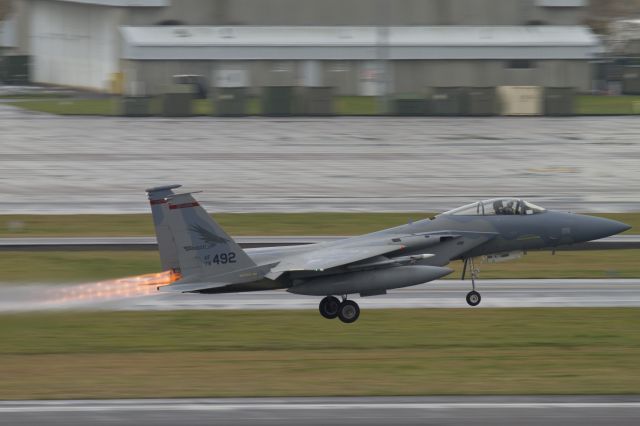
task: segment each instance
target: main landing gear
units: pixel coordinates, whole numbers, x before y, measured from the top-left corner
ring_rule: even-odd
[[[333,296],[327,296],[322,299],[319,305],[319,311],[324,318],[331,319],[338,317],[343,323],[351,323],[356,321],[359,317],[360,311],[358,304],[351,300],[347,300],[345,295],[343,296],[342,301]]]
[[[462,280],[464,280],[468,264],[471,272],[472,290],[466,295],[466,299],[467,303],[471,306],[475,306],[479,305],[481,301],[481,297],[480,293],[475,290],[475,281],[478,277],[479,269],[475,268],[473,258],[465,258],[463,267],[462,276]]]

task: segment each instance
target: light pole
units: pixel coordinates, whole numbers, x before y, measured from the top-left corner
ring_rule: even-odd
[[[390,32],[390,27],[389,23],[390,17],[390,4],[392,0],[379,0],[378,13],[378,25],[376,31],[376,52],[377,66],[376,79],[379,91],[378,96],[378,113],[383,115],[389,113],[389,98],[388,100],[390,85],[390,56],[389,52]]]

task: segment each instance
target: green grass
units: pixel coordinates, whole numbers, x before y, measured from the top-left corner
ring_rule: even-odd
[[[13,102],[10,105],[34,111],[63,115],[99,115],[108,116],[117,115],[119,110],[119,104],[115,98],[98,98],[94,99],[51,99],[29,100]]]
[[[1,94],[0,99],[46,99],[50,100],[55,99],[63,99],[72,97],[74,93],[56,92],[25,92],[23,93],[17,93]]]
[[[90,282],[137,275],[161,271],[158,251],[47,251],[41,252],[9,251],[0,253],[0,267],[2,271],[0,278],[0,283],[34,283],[73,283]]]
[[[428,217],[430,213],[222,213],[213,215],[224,229],[232,235],[356,235],[402,224],[408,221]],[[0,215],[0,237],[69,236],[138,236],[154,234],[152,220],[150,214],[130,214],[108,215],[99,214],[95,215]]]
[[[335,107],[337,115],[376,115],[379,109],[379,102],[376,97],[364,96],[343,96],[337,98],[335,102]]]
[[[0,255],[0,283],[54,283],[85,282],[157,272],[161,270],[159,256],[156,251],[44,251],[38,252],[16,251],[2,251]],[[531,252],[519,260],[504,263],[480,265],[482,279],[497,278],[629,278],[640,277],[640,250],[609,250],[601,251],[559,252],[553,257],[550,252]],[[461,274],[461,262],[457,261],[448,265],[456,271],[446,278],[460,279]]]
[[[118,115],[120,111],[119,98],[111,98],[87,99],[48,99],[24,100],[12,102],[13,106],[35,111],[63,115]],[[378,104],[375,97],[368,97],[349,96],[345,97],[337,97],[335,106],[338,115],[373,115],[377,113]],[[195,99],[192,104],[194,116],[208,116],[215,113],[215,105],[208,99]],[[249,97],[247,104],[247,115],[260,115],[262,111],[261,101],[259,97]],[[160,115],[162,107],[160,97],[154,97],[151,101],[150,111],[154,115]]]
[[[628,95],[618,96],[578,95],[575,101],[576,114],[581,115],[617,115],[640,114],[640,96],[630,96]]]
[[[193,114],[199,116],[208,116],[213,114],[214,110],[211,100],[207,99],[194,99],[192,106],[193,110]]]
[[[154,251],[56,251],[34,252],[2,252],[0,256],[0,268],[3,272],[0,282],[79,282],[121,277],[159,271],[159,255]],[[220,224],[232,235],[355,235],[403,224],[410,220],[426,217],[428,213],[260,213],[232,214],[215,214]],[[640,250],[609,250],[603,251],[559,252],[553,258],[549,252],[531,252],[520,260],[504,263],[482,265],[482,278],[607,278],[640,277]],[[150,214],[123,214],[116,215],[0,215],[0,237],[125,236],[151,236],[154,232]],[[640,213],[601,215],[623,221],[632,225],[631,234],[640,228]],[[448,278],[460,277],[460,262],[455,262],[450,265],[457,271]]]
[[[57,94],[50,99],[22,100],[11,104],[26,109],[54,114],[69,115],[115,115],[120,112],[118,98],[76,99],[61,99]],[[640,114],[640,96],[633,96],[625,95],[621,96],[577,95],[575,99],[576,115],[617,115]],[[337,115],[376,115],[379,109],[379,104],[376,97],[362,96],[340,96],[335,98],[335,107]],[[193,111],[195,115],[211,115],[215,113],[215,107],[209,99],[193,100]],[[259,115],[262,109],[259,97],[249,97],[247,111],[249,115]],[[154,97],[151,108],[153,114],[159,115],[161,111],[160,97]],[[23,96],[27,98],[31,96]]]
[[[346,212],[326,213],[224,213],[214,214],[215,218],[226,231],[233,235],[357,235],[407,223],[411,220],[417,220],[429,217],[434,214],[425,212],[381,213],[350,213]],[[113,236],[142,236],[154,234],[152,220],[150,214],[87,214],[83,215],[0,215],[0,237]],[[626,234],[640,233],[640,213],[602,213],[596,215],[621,221],[633,227]]]
[[[0,316],[0,399],[253,396],[507,394],[636,394],[640,392],[640,311],[636,309],[603,308],[599,309],[453,309],[365,310],[357,323],[349,325],[323,319],[314,311],[210,311],[168,312],[50,313]]]

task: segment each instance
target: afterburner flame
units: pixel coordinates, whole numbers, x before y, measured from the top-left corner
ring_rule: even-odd
[[[135,297],[153,294],[157,292],[158,287],[170,284],[181,278],[180,274],[174,271],[163,271],[165,272],[154,273],[86,284],[52,290],[49,300],[51,302],[97,302],[110,299]]]

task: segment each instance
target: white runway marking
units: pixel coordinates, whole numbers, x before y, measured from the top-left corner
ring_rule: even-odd
[[[96,424],[105,425],[122,424],[133,425],[174,426],[178,424],[210,425],[214,424],[235,425],[304,425],[308,426],[343,425],[447,425],[511,426],[515,424],[542,426],[561,424],[569,426],[603,425],[636,426],[640,413],[640,397],[577,396],[569,397],[501,397],[430,397],[262,398],[170,399],[43,401],[14,401],[0,402],[0,424],[35,424],[76,425]]]
[[[28,403],[0,402],[0,413],[66,412],[99,412],[118,411],[122,412],[143,411],[162,411],[166,412],[181,411],[227,411],[250,410],[297,411],[320,410],[427,410],[475,409],[541,409],[560,408],[573,409],[640,408],[640,402],[508,402],[504,403],[496,402],[447,402],[425,403],[380,403],[376,402],[364,403],[258,403],[230,404],[211,402],[160,403],[150,404],[143,400],[125,403],[57,401]]]

